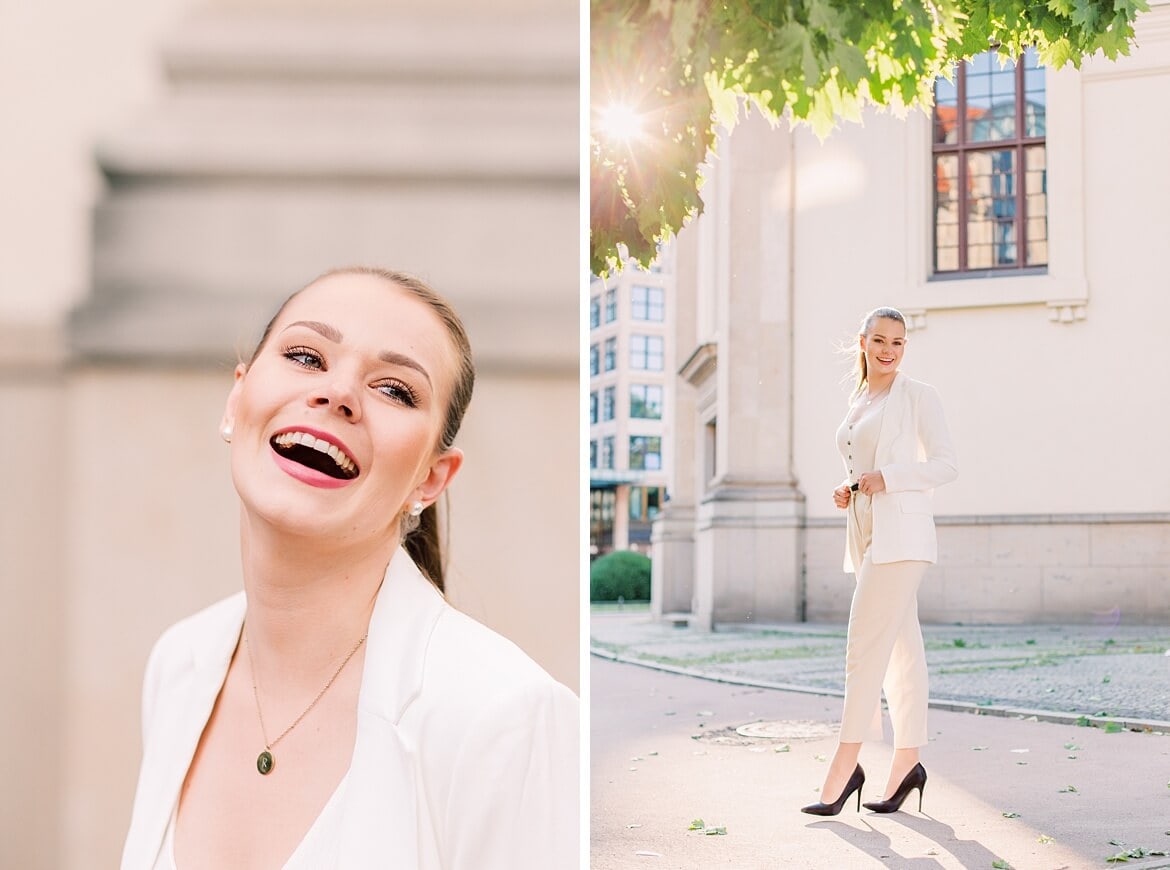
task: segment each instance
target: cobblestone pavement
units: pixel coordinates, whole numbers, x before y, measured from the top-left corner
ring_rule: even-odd
[[[1023,625],[1011,626],[925,625],[924,629],[932,703],[951,701],[991,708],[1004,707],[1092,717],[1108,716],[1131,720],[1170,722],[1170,629],[1158,626],[1106,625]],[[800,624],[767,626],[718,626],[714,632],[652,621],[648,613],[594,613],[591,622],[591,646],[596,654],[713,678],[841,693],[844,687],[845,627],[841,625]]]

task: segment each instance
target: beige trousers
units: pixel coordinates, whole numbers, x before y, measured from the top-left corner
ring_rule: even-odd
[[[867,549],[857,573],[848,626],[845,699],[839,741],[849,743],[882,740],[880,696],[884,687],[893,727],[895,748],[913,748],[928,743],[927,728],[928,680],[923,640],[918,620],[917,591],[929,562],[905,561],[873,565]]]

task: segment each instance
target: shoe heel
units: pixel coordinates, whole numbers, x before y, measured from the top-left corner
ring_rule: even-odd
[[[857,811],[860,812],[862,800],[861,787],[860,789],[860,785],[857,790]]]
[[[922,813],[922,805],[924,790],[925,782],[919,788],[919,812]]]

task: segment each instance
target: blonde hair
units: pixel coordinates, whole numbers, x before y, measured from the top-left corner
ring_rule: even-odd
[[[869,312],[862,320],[858,335],[863,336],[867,335],[878,319],[889,319],[899,322],[905,327],[906,323],[905,317],[898,309],[891,307],[878,307]],[[851,379],[854,383],[854,388],[851,396],[855,397],[866,387],[868,379],[866,353],[858,346],[856,350],[855,358]]]

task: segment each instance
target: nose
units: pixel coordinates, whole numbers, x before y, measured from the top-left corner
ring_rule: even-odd
[[[310,406],[321,408],[332,408],[347,420],[355,423],[361,417],[360,404],[357,393],[349,383],[343,379],[337,378],[319,386],[309,397],[308,402]]]

